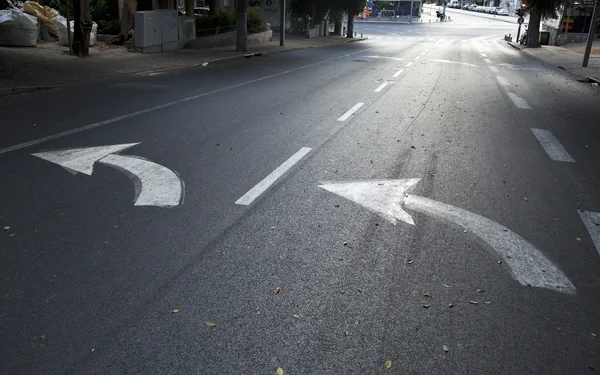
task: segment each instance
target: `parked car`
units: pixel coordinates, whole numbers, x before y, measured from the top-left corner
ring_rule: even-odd
[[[465,10],[469,10],[469,8],[471,4],[466,4],[462,6],[462,9]]]
[[[509,11],[505,8],[501,8],[503,9],[498,10],[498,15],[508,16],[509,15]]]
[[[198,7],[194,8],[194,16],[196,17],[209,15],[210,13],[210,9],[207,7]]]
[[[475,4],[470,4],[468,8],[469,11],[476,11],[476,10],[478,6]]]

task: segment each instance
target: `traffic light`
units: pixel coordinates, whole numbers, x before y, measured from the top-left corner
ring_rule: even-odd
[[[520,17],[521,17],[523,12],[522,9],[516,9],[516,15]]]
[[[526,7],[527,7],[527,3],[526,1],[522,1],[521,4],[521,10],[525,11]]]

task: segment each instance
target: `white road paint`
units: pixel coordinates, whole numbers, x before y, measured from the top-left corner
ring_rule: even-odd
[[[358,103],[355,105],[339,118],[338,117],[337,121],[345,121],[351,116],[359,109],[365,104],[363,103]]]
[[[487,54],[483,53],[481,53],[479,54],[483,57],[487,57]]]
[[[409,62],[406,66],[407,68],[411,66],[413,63],[414,62]]]
[[[339,183],[326,183],[318,186],[324,189],[355,202],[361,205],[395,225],[398,220],[415,225],[413,218],[404,209],[417,212],[458,225],[468,233],[474,234],[490,246],[503,260],[509,266],[511,276],[523,285],[545,288],[572,295],[576,294],[576,288],[564,274],[541,252],[516,233],[494,221],[468,211],[440,202],[407,193],[418,183],[420,179],[383,180]]]
[[[501,76],[496,76],[496,78],[501,85],[509,86],[510,84],[506,78]]]
[[[531,108],[525,100],[516,94],[514,93],[508,93],[508,95],[516,106],[519,108],[524,109],[531,109]]]
[[[99,163],[107,165],[117,169],[125,173],[130,178],[134,185],[135,191],[134,206],[150,206],[167,207],[179,205],[182,197],[183,186],[181,181],[175,173],[166,167],[138,157],[112,154],[100,159]]]
[[[244,195],[235,202],[235,204],[242,205],[249,205],[273,184],[277,180],[291,168],[307,154],[311,151],[311,148],[303,147],[282,164],[270,174],[261,181]]]
[[[401,204],[404,199],[405,193],[418,183],[420,179],[417,178],[413,179],[389,180],[377,180],[357,182],[339,183],[325,183],[319,186],[319,187],[355,202],[365,207],[372,212],[379,215],[388,221],[395,225],[398,219],[414,226],[414,221],[410,215],[402,209]]]
[[[600,212],[594,212],[590,211],[578,210],[579,214],[585,225],[592,239],[598,253],[600,256]]]
[[[373,91],[375,92],[381,92],[389,83],[390,82],[385,82],[383,83],[378,87]]]
[[[568,162],[575,163],[575,159],[570,155],[560,142],[553,134],[550,130],[542,129],[531,128],[532,131],[546,152],[552,160],[564,162]]]
[[[364,53],[374,49],[381,48],[381,46],[375,46],[341,56],[334,57],[281,72],[254,79],[217,89],[162,104],[126,114],[84,126],[48,136],[25,142],[1,149],[0,150],[0,155],[6,153],[21,149],[45,142],[110,124],[126,119],[132,118],[144,114],[149,113],[172,106],[230,90],[284,75],[337,60],[343,57]]]
[[[502,225],[484,217],[456,207],[425,198],[409,194],[404,200],[405,208],[456,224],[478,237],[490,246],[503,260],[510,268],[512,277],[525,286],[529,285],[536,287],[545,288],[572,295],[576,294],[576,288],[561,270],[556,267],[544,254],[523,238]]]
[[[488,64],[492,64],[492,61],[490,59],[486,58],[483,60]]]
[[[495,66],[488,66],[491,71],[495,73],[498,73],[499,71],[499,69]]]
[[[422,56],[418,56],[414,58],[415,61],[419,60],[421,57]]]
[[[462,65],[475,67],[479,67],[478,65],[467,63],[455,61],[446,60],[442,59],[431,59],[428,61],[436,62],[454,64],[458,64]]]
[[[183,182],[173,171],[161,165],[136,156],[117,155],[117,153],[134,146],[138,143],[60,150],[36,153],[32,155],[61,166],[74,174],[81,173],[91,176],[96,162],[110,166],[124,173],[132,180],[135,190],[134,205],[139,206],[150,206],[167,207],[180,205],[183,194]]]
[[[133,143],[116,145],[81,148],[75,148],[34,153],[32,155],[55,164],[57,164],[74,174],[81,173],[91,176],[93,172],[93,165],[99,160],[111,154],[119,152],[139,144],[139,143]]]
[[[393,76],[395,78],[402,74],[404,71],[403,69],[399,69]]]
[[[363,56],[366,58],[384,59],[386,59],[398,61],[402,61],[405,59],[393,57],[382,56],[372,55],[370,56]]]

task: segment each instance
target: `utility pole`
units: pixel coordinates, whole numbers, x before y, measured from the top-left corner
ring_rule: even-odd
[[[280,0],[280,46],[284,46],[285,40],[285,34],[286,8],[286,4],[285,0]]]
[[[410,8],[409,23],[412,23],[413,10],[414,4],[414,0],[411,0]]]
[[[588,66],[589,58],[591,51],[594,36],[598,26],[598,22],[599,12],[598,10],[600,3],[596,0],[594,6],[592,15],[592,19],[588,35],[587,43],[582,66],[587,67]]]
[[[91,17],[89,9],[89,4],[88,0],[74,0],[74,26],[73,45],[72,49],[74,54],[80,57],[84,57],[89,55],[89,47],[90,33],[92,26]]]

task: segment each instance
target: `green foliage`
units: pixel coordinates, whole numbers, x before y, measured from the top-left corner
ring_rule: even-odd
[[[205,36],[217,34],[227,32],[233,31],[235,24],[235,15],[230,12],[221,12],[215,15],[208,15],[196,17],[196,26],[197,36]]]
[[[267,29],[267,25],[266,18],[258,9],[254,8],[249,8],[247,16],[247,27],[248,33],[256,33],[264,31]]]
[[[116,20],[112,20],[108,21],[104,20],[99,20],[97,21],[98,27],[98,34],[118,35],[120,32],[120,21]]]
[[[527,7],[525,9],[526,12],[536,11],[542,18],[557,18],[557,10],[563,5],[571,3],[567,0],[526,0]]]

